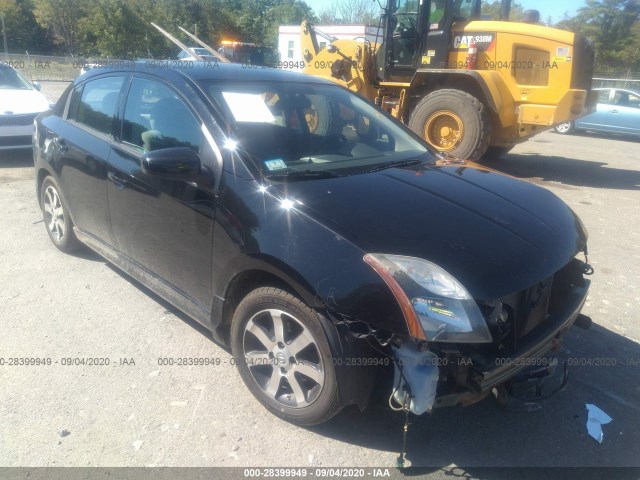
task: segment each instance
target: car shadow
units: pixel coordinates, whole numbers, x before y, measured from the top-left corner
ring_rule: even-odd
[[[570,367],[569,384],[560,392],[542,402],[542,409],[534,412],[505,411],[490,397],[472,406],[435,409],[431,415],[411,416],[408,437],[406,458],[415,466],[436,469],[453,464],[463,467],[570,466],[640,466],[637,446],[640,442],[640,346],[631,340],[594,324],[590,330],[572,329],[566,337],[561,357],[579,365]],[[313,432],[344,442],[382,451],[398,452],[402,444],[403,413],[393,413],[379,403],[369,406],[362,414],[355,408],[346,409],[328,423],[309,428]],[[600,444],[586,433],[587,403],[595,404],[613,418],[613,422],[603,427],[604,441]],[[477,478],[486,478],[484,473]]]
[[[94,251],[85,245],[81,245],[77,250],[67,253],[70,255],[81,259],[90,261],[103,263],[107,263],[104,258]]]
[[[15,150],[0,151],[0,168],[11,168],[34,167],[33,152],[30,148],[24,150]]]
[[[537,179],[573,186],[627,190],[640,190],[640,171],[612,168],[605,162],[598,162],[554,156],[534,154],[508,154],[501,158],[483,162],[486,166],[515,177],[536,182]]]

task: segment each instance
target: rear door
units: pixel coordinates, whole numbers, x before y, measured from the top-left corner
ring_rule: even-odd
[[[168,84],[155,77],[137,76],[132,78],[123,109],[123,119],[120,140],[112,149],[108,167],[108,196],[115,243],[118,250],[166,284],[188,297],[205,313],[211,309],[211,262],[214,204],[214,158],[212,148],[203,134],[203,124],[185,97]],[[145,152],[179,146],[186,146],[198,152],[202,165],[200,177],[191,182],[160,179],[146,174],[141,170],[141,160]]]
[[[126,76],[120,74],[97,77],[78,85],[72,92],[65,120],[59,123],[53,138],[58,157],[59,180],[72,217],[77,227],[111,245],[113,241],[110,224],[106,185],[107,171],[107,161],[114,137],[114,120],[117,113]]]

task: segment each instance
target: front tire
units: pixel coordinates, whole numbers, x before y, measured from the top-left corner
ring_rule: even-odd
[[[49,236],[54,245],[61,251],[65,253],[70,253],[78,249],[81,245],[73,230],[73,223],[69,215],[67,206],[63,200],[58,186],[51,176],[47,176],[44,180],[41,186],[40,193],[40,204],[44,217],[44,222]]]
[[[231,324],[231,346],[234,359],[243,380],[254,396],[271,412],[284,420],[300,425],[312,425],[325,422],[339,412],[338,383],[331,348],[317,313],[291,294],[276,288],[264,287],[253,291],[244,298],[237,307]]]
[[[575,125],[573,121],[568,121],[570,122],[566,122],[556,125],[554,128],[555,132],[563,135],[568,134],[574,131]]]
[[[434,148],[440,152],[456,157],[476,161],[480,159],[487,149],[491,135],[491,123],[487,109],[477,98],[463,91],[450,89],[443,89],[432,92],[418,103],[411,114],[408,126],[415,132],[420,135]]]

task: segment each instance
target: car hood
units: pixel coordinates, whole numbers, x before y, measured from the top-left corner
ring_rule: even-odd
[[[49,109],[49,102],[45,96],[40,92],[36,90],[12,89],[0,89],[0,115],[11,115],[33,113],[39,113]]]
[[[586,244],[586,233],[581,222],[570,208],[548,190],[489,170],[471,167],[466,164],[441,166],[423,164],[415,167],[390,169],[374,173],[318,180],[292,181],[275,185],[283,197],[292,198],[299,209],[351,241],[365,252],[405,255],[426,259],[442,267],[461,281],[475,298],[489,300],[522,290],[551,275],[568,263]]]

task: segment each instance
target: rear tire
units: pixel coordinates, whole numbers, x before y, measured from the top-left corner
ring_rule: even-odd
[[[70,253],[78,249],[81,245],[73,230],[73,223],[69,215],[67,206],[61,196],[59,187],[52,177],[48,176],[44,180],[41,186],[40,193],[40,204],[44,217],[44,222],[51,240],[56,247],[61,251],[65,253]]]
[[[480,159],[487,149],[491,135],[491,123],[487,109],[477,98],[463,91],[451,89],[443,89],[432,92],[418,103],[411,114],[408,126],[434,148],[440,152],[464,159],[476,161]]]
[[[574,131],[575,125],[573,121],[568,121],[570,122],[566,122],[556,125],[554,128],[555,132],[564,135],[569,134]]]
[[[234,360],[244,382],[251,392],[267,409],[280,418],[298,425],[313,425],[326,422],[341,410],[338,394],[338,379],[333,363],[332,351],[318,314],[294,296],[278,288],[264,287],[253,291],[242,300],[235,311],[231,326],[231,346]]]

